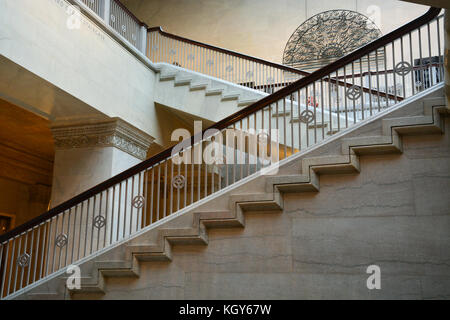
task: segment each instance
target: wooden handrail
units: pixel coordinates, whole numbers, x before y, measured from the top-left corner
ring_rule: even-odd
[[[212,129],[222,130],[227,128],[238,121],[264,108],[317,81],[344,67],[350,63],[361,58],[424,25],[430,22],[440,13],[441,9],[431,7],[425,14],[407,24],[384,36],[374,41],[346,56],[316,71],[243,109],[229,116],[206,129],[200,134],[196,134],[189,139],[182,142],[184,144],[192,145],[208,137],[203,135],[209,130]],[[21,225],[1,236],[0,237],[0,244],[12,238],[17,236],[30,229],[38,226],[46,221],[105,190],[167,159],[172,155],[172,150],[176,147],[170,147],[158,154],[109,179],[97,185],[67,201],[51,209],[47,212]],[[211,131],[207,134],[212,135]]]

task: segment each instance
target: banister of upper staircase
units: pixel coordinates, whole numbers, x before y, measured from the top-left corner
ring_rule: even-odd
[[[239,111],[234,114],[229,116],[203,131],[201,135],[192,136],[190,139],[191,145],[206,138],[202,135],[210,129],[216,129],[220,130],[225,129],[234,124],[238,121],[274,103],[323,78],[353,62],[401,37],[430,22],[437,17],[441,9],[437,8],[430,8],[425,14],[390,33],[374,41],[346,56],[312,73]],[[158,154],[111,178],[59,205],[51,209],[47,212],[31,220],[0,236],[0,244],[21,234],[26,231],[37,226],[84,201],[145,170],[171,157],[174,147],[171,147]],[[291,68],[285,66],[274,64],[278,67],[285,68],[291,72]],[[258,59],[244,55],[242,55],[247,58]],[[220,49],[229,54],[228,50]],[[200,43],[192,42],[198,45],[204,45]],[[263,63],[267,63],[262,60],[257,60]]]
[[[116,0],[118,1],[115,1],[118,6],[123,10],[134,20],[141,26],[143,26],[147,28],[148,30],[148,28],[147,24],[142,21],[139,20],[126,6],[122,4],[120,0]]]
[[[120,34],[118,25],[110,21],[111,2],[117,5],[123,12],[125,16],[129,16],[135,23],[143,29],[142,37],[148,38],[151,32],[157,32],[162,36],[194,46],[207,49],[217,53],[221,53],[247,62],[252,62],[257,64],[256,71],[258,73],[255,77],[259,83],[246,83],[242,78],[242,74],[233,79],[228,78],[222,74],[214,74],[211,76],[221,77],[225,80],[233,81],[245,86],[249,86],[255,89],[265,92],[272,93],[280,88],[292,83],[301,77],[311,74],[308,72],[265,60],[226,49],[203,43],[165,32],[161,26],[149,28],[146,24],[142,22],[122,4],[120,0],[105,0],[104,5],[103,19],[106,24],[110,25]],[[147,52],[151,61],[150,51],[147,47],[147,43],[149,39],[143,39],[131,45],[139,49],[143,53]],[[86,5],[93,6],[94,11],[102,16],[102,14],[96,11],[100,10],[100,1],[95,6],[95,2],[86,2],[89,0],[73,0],[80,1]],[[377,92],[382,96],[391,99],[402,100],[402,97],[395,97],[391,94],[383,92]],[[330,80],[341,86],[350,86],[344,81],[340,81]],[[133,38],[131,34],[125,35],[121,34],[127,41],[132,42]],[[298,75],[296,77],[280,75],[280,71],[293,75]],[[373,91],[365,87],[361,87],[364,92],[369,93]],[[273,79],[267,78],[267,75],[272,73]],[[279,82],[274,82],[276,77]],[[236,81],[238,77],[240,81]],[[241,67],[237,65],[236,68]]]
[[[234,56],[240,58],[269,66],[286,71],[297,74],[304,75],[308,75],[311,73],[294,68],[280,64],[268,61],[255,57],[247,55],[230,50],[215,46],[204,43],[169,33],[164,31],[161,26],[154,27],[148,28],[148,32],[157,32],[166,37],[183,42],[208,49],[218,52],[223,53]]]
[[[161,26],[147,28],[148,33],[156,32],[165,37],[206,49],[231,56],[260,64],[264,66],[273,68],[302,76],[302,77],[310,75],[312,73],[284,65],[268,61],[255,57],[247,55],[230,50],[186,38],[173,34],[164,31]],[[263,89],[260,91],[266,91],[265,88],[269,89],[276,87],[276,89],[289,85],[295,81],[287,81],[280,84],[266,83],[254,86],[253,89]],[[404,99],[401,97],[396,97],[392,94],[380,92],[380,95],[392,100],[396,99],[400,101]],[[329,80],[333,83],[343,86],[351,87],[344,79],[344,81],[338,80]],[[362,86],[362,90],[367,93],[374,91]],[[221,75],[213,75],[219,77]]]

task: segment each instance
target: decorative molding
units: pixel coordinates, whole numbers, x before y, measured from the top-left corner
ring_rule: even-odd
[[[147,152],[150,146],[153,142],[154,138],[137,128],[119,118],[112,118],[105,120],[99,120],[80,122],[73,121],[69,122],[53,123],[51,127],[55,143],[55,149],[91,148],[96,147],[98,148],[115,147],[141,160],[147,159]]]

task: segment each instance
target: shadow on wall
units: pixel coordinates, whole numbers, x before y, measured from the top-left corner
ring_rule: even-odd
[[[49,127],[49,121],[4,100],[0,100],[0,234],[26,222],[48,210],[50,198],[54,152],[53,139]]]

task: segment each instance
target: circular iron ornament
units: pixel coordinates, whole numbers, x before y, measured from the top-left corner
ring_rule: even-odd
[[[177,189],[181,189],[184,188],[185,184],[185,180],[186,180],[184,176],[182,175],[178,175],[174,177],[172,183],[173,187]]]
[[[403,62],[399,62],[395,67],[395,73],[401,76],[404,76],[408,74],[412,71],[412,67],[411,64],[405,61],[401,61]]]
[[[314,121],[315,117],[315,113],[311,110],[305,110],[303,111],[302,111],[299,118],[301,122],[308,124]]]
[[[145,198],[142,196],[138,196],[134,197],[134,198],[132,202],[132,206],[138,209],[140,209],[144,206],[145,202]]]
[[[18,261],[19,266],[23,268],[27,267],[29,264],[31,259],[31,255],[27,253],[25,253],[20,256],[19,256],[17,261]]]
[[[291,36],[286,45],[283,56],[283,64],[293,66],[310,61],[319,61],[321,65],[328,64],[330,60],[339,58],[363,46],[380,37],[382,33],[375,23],[366,16],[357,12],[348,10],[330,10],[315,15],[307,20],[298,27]]]
[[[63,234],[59,234],[56,239],[55,243],[57,247],[62,248],[67,245],[68,241],[68,239],[67,235]]]
[[[106,221],[105,217],[104,217],[100,215],[99,215],[94,218],[94,227],[97,227],[95,228],[100,229],[106,225]]]
[[[354,101],[359,99],[361,97],[362,93],[362,91],[360,87],[356,85],[354,85],[347,89],[346,94],[347,98]]]

